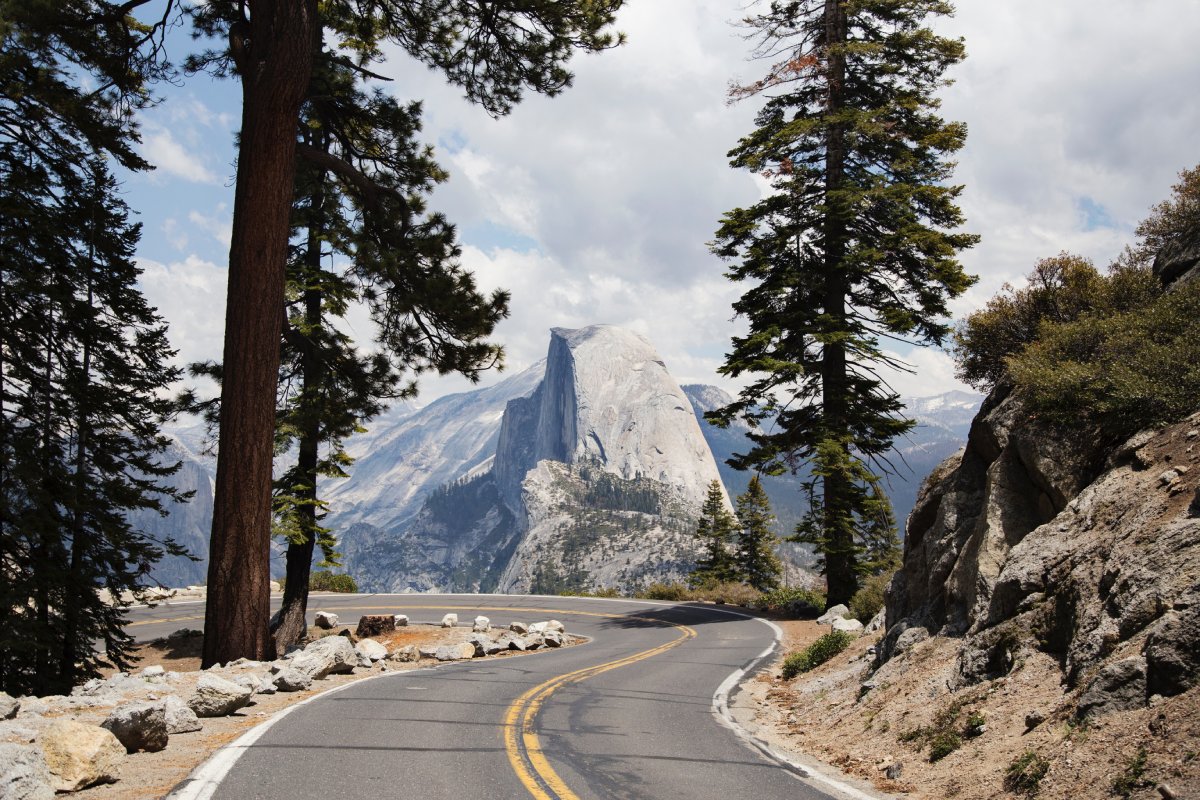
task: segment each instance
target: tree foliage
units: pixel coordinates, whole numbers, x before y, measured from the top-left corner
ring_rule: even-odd
[[[157,509],[163,497],[182,498],[163,484],[177,466],[164,462],[160,423],[174,408],[160,393],[178,374],[166,364],[172,355],[163,322],[139,293],[133,253],[141,231],[131,222],[107,163],[109,158],[133,170],[147,167],[133,149],[136,137],[127,113],[146,100],[139,71],[150,69],[143,47],[154,49],[160,28],[134,24],[116,5],[67,1],[57,6],[0,2],[0,199],[0,279],[0,688],[13,694],[63,692],[108,662],[125,669],[133,640],[123,630],[127,605],[120,596],[146,588],[148,570],[164,553],[183,554],[175,544],[131,527],[125,514],[134,509]]]
[[[723,489],[717,480],[712,480],[709,485],[694,534],[700,540],[703,551],[703,555],[689,576],[689,583],[695,586],[707,583],[718,583],[733,582],[741,579],[733,550],[737,521],[727,508]]]
[[[735,563],[738,577],[760,592],[768,592],[778,587],[783,565],[774,550],[778,540],[770,528],[775,519],[772,513],[769,500],[758,476],[754,475],[750,480],[746,491],[737,498],[737,544]]]
[[[753,447],[730,463],[776,475],[812,461],[816,478],[810,522],[825,565],[831,603],[846,602],[856,587],[863,519],[871,519],[872,479],[896,437],[910,429],[897,396],[879,375],[880,367],[905,368],[881,349],[880,339],[940,344],[947,334],[947,302],[972,284],[955,257],[977,238],[954,230],[963,223],[948,157],[965,143],[965,126],[940,119],[936,95],[946,69],[964,58],[963,43],[937,35],[924,25],[928,15],[951,13],[951,4],[939,0],[838,2],[821,0],[778,1],[745,22],[770,65],[763,80],[734,90],[734,97],[765,97],[753,131],[730,152],[731,163],[767,178],[773,190],[757,204],[725,213],[712,252],[733,263],[727,276],[749,286],[733,308],[750,323],[747,335],[735,338],[721,372],[731,377],[754,376],[735,402],[709,416],[713,423],[727,425],[740,416],[754,424],[772,422],[751,432]]]

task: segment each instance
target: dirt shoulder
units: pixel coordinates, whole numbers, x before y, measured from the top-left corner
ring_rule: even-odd
[[[822,760],[888,794],[921,799],[962,798],[966,800],[1030,796],[1068,800],[1115,798],[1200,798],[1200,688],[1154,702],[1150,707],[1110,713],[1084,724],[1073,721],[1074,695],[1063,688],[1060,665],[1047,654],[1026,650],[1007,676],[956,690],[958,640],[934,636],[872,674],[873,649],[880,635],[863,637],[842,654],[809,673],[785,682],[779,673],[784,655],[802,648],[830,629],[812,622],[782,623],[786,644],[777,662],[745,687],[756,710],[757,734],[777,749]],[[1019,784],[1009,774],[1022,764],[1021,774],[1044,776]]]

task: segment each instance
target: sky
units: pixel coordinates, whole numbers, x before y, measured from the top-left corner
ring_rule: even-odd
[[[726,266],[707,249],[724,211],[756,202],[764,188],[760,179],[729,167],[726,154],[752,127],[759,100],[727,103],[728,85],[760,78],[765,65],[750,58],[751,46],[735,22],[746,14],[747,0],[629,0],[617,18],[626,46],[573,58],[574,85],[555,99],[529,95],[508,117],[494,120],[436,74],[394,52],[380,69],[397,98],[424,102],[424,137],[451,178],[436,190],[428,204],[457,224],[465,263],[483,288],[512,291],[511,314],[494,336],[506,349],[506,372],[483,377],[486,386],[544,357],[550,328],[607,323],[631,328],[652,341],[679,383],[711,383],[736,392],[737,385],[717,374],[731,337],[745,330],[730,306],[744,289],[723,278]],[[1105,266],[1118,254],[1153,204],[1166,198],[1180,170],[1200,164],[1200,103],[1194,102],[1200,71],[1194,36],[1200,28],[1200,3],[1189,0],[959,0],[957,16],[934,20],[937,31],[965,39],[969,58],[948,73],[955,83],[941,91],[945,118],[967,122],[970,134],[955,171],[968,230],[983,238],[961,261],[980,281],[951,305],[957,319],[980,307],[1006,282],[1018,283],[1039,259],[1070,250]],[[239,104],[238,86],[199,75],[161,89],[162,103],[142,115],[143,153],[158,170],[126,179],[127,202],[140,213],[142,289],[168,321],[179,363],[220,358]],[[914,372],[890,375],[893,387],[904,396],[927,396],[960,388],[948,353],[924,347],[900,352]],[[420,402],[470,387],[462,378],[424,377]],[[370,339],[370,321],[359,311],[347,323],[364,340]],[[178,34],[174,56],[181,59],[190,43]]]

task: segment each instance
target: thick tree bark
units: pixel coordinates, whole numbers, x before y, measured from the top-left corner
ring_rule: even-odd
[[[323,369],[322,359],[310,333],[304,339],[301,357],[303,425],[299,440],[297,468],[305,487],[300,494],[305,503],[298,510],[300,516],[299,525],[303,538],[300,542],[289,541],[286,556],[286,577],[281,609],[274,621],[272,632],[277,653],[299,642],[307,630],[306,614],[311,567],[317,536],[317,478],[321,417],[320,410]],[[311,333],[321,324],[323,293],[314,282],[320,271],[321,247],[321,229],[314,223],[309,228],[305,254],[307,283],[304,294],[306,326]],[[312,202],[316,209],[322,206],[323,198],[319,189]]]
[[[243,109],[230,256],[222,382],[219,447],[205,623],[203,666],[244,657],[260,660],[273,657],[273,642],[269,632],[269,580],[273,443],[286,257],[293,192],[298,112],[310,79],[314,50],[319,46],[320,28],[316,0],[249,0],[249,37],[234,43],[243,90]]]
[[[825,287],[824,310],[830,321],[830,332],[840,332],[846,328],[848,286],[844,264],[848,223],[846,205],[838,194],[842,187],[845,168],[846,147],[844,123],[834,122],[829,128],[826,149]],[[853,532],[847,521],[851,512],[850,492],[852,488],[846,475],[836,468],[823,478],[823,520],[827,551],[825,555],[828,604],[848,603],[857,586],[853,556]],[[846,351],[844,345],[839,342],[825,342],[822,353],[822,401],[826,437],[837,437],[844,443],[849,424]],[[843,109],[846,72],[846,60],[841,48],[847,37],[847,24],[844,0],[826,0],[824,13],[827,59],[828,114],[835,115]]]

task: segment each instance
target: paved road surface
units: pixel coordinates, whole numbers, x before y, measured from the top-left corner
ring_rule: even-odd
[[[842,796],[816,789],[792,770],[748,745],[714,713],[714,695],[727,679],[773,646],[773,627],[711,607],[575,598],[481,595],[322,595],[313,598],[311,609],[335,611],[350,625],[363,613],[407,613],[414,622],[437,622],[446,611],[456,611],[464,623],[481,613],[497,624],[558,618],[570,632],[593,638],[588,644],[518,657],[446,664],[432,669],[397,672],[360,682],[293,709],[246,748],[227,752],[221,763],[233,762],[216,785],[195,782],[186,788],[196,796],[233,800],[331,798],[484,798],[491,800],[619,800],[638,798],[661,800],[802,800]],[[133,630],[138,639],[154,638],[181,627],[202,627],[203,604],[171,604],[137,611]]]

